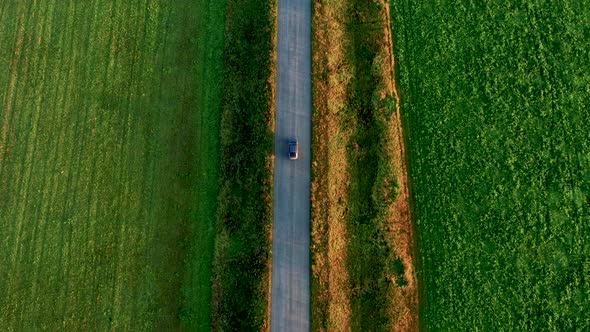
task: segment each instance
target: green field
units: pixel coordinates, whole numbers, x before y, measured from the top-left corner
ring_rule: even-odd
[[[467,330],[514,331],[522,330],[567,331],[590,329],[590,127],[590,6],[576,1],[407,1],[391,1],[394,35],[401,87],[402,110],[409,130],[410,170],[422,248],[424,291],[422,321],[429,330]]]
[[[0,63],[4,69],[0,71],[0,295],[0,325],[2,330],[174,330],[180,328],[207,330],[210,324],[211,270],[219,161],[219,119],[223,62],[224,1],[102,0],[87,1],[1,0],[0,5]]]

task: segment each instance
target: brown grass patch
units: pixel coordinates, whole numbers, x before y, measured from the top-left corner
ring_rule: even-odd
[[[393,96],[396,101],[395,111],[391,116],[386,134],[390,144],[386,145],[386,149],[389,155],[392,168],[396,170],[395,179],[398,184],[398,196],[394,203],[389,206],[386,217],[391,226],[388,233],[396,253],[404,263],[405,269],[404,279],[409,283],[401,288],[391,286],[391,314],[394,318],[392,329],[396,331],[417,331],[419,326],[419,305],[418,286],[415,270],[414,247],[414,227],[411,214],[409,185],[402,122],[400,115],[400,102],[395,77],[395,64],[389,5],[388,1],[384,1],[384,7],[383,14],[386,24],[384,28],[386,39],[383,51],[388,63],[387,69],[383,74],[387,88],[386,94]]]
[[[319,1],[314,3],[313,28],[313,109],[312,172],[313,176],[311,197],[312,203],[312,327],[313,331],[345,331],[350,329],[350,306],[348,273],[346,265],[347,249],[346,215],[347,211],[347,188],[350,181],[349,177],[347,159],[342,157],[347,155],[345,144],[351,135],[350,130],[342,127],[339,112],[346,104],[346,87],[351,75],[344,58],[345,45],[342,44],[345,32],[341,15],[343,3],[339,1]]]
[[[341,110],[346,106],[347,100],[346,90],[354,74],[346,62],[347,32],[345,27],[347,2],[325,0],[315,2],[313,20],[313,110],[312,210],[312,331],[346,331],[351,329],[351,292],[347,264],[349,237],[347,233],[348,204],[350,177],[346,146],[354,132],[354,125],[346,125],[345,116]],[[416,278],[414,233],[403,130],[400,114],[399,97],[395,80],[395,62],[388,3],[384,0],[382,9],[383,39],[377,42],[381,47],[376,59],[381,63],[383,85],[378,93],[382,100],[395,98],[395,111],[385,119],[387,124],[384,136],[389,165],[394,172],[386,177],[385,181],[398,183],[397,197],[386,206],[384,218],[387,224],[386,239],[405,267],[403,276],[407,284],[401,287],[396,282],[397,275],[390,276],[391,282],[388,288],[389,315],[391,319],[391,329],[397,331],[415,331],[419,329],[418,283]],[[385,202],[390,194],[387,189],[383,193]]]

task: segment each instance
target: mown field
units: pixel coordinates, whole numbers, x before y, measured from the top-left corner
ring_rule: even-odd
[[[515,2],[511,1],[407,1],[391,1],[394,37],[401,85],[402,110],[409,130],[410,172],[413,183],[422,250],[425,302],[422,322],[429,330],[525,330],[566,331],[590,329],[590,149],[588,134],[590,130],[590,7],[576,1]]]
[[[181,327],[207,331],[211,323],[211,270],[219,161],[219,119],[221,92],[224,16],[224,1],[170,1],[148,0],[109,1],[6,1],[0,1],[0,62],[4,70],[0,71],[0,255],[0,323],[3,330],[175,330]]]

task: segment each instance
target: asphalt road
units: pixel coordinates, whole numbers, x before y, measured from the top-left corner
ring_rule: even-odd
[[[310,331],[310,154],[311,130],[311,0],[278,0],[278,54],[276,89],[275,157],[274,190],[274,220],[272,262],[271,331]],[[299,142],[299,159],[294,161],[288,159],[288,137],[296,137]]]

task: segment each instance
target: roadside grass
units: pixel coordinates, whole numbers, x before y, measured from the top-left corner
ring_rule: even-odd
[[[215,250],[213,266],[213,293],[212,306],[214,330],[229,331],[248,331],[268,329],[269,325],[268,308],[270,271],[269,266],[271,241],[272,211],[271,202],[273,137],[272,130],[272,107],[271,67],[274,49],[275,1],[239,0],[227,3],[224,49],[224,74],[220,144],[220,189],[218,199]]]
[[[312,25],[312,62],[312,83],[313,87],[312,130],[311,237],[311,322],[313,331],[346,330],[350,325],[350,301],[348,272],[346,267],[347,255],[347,238],[345,218],[347,211],[347,184],[350,180],[347,158],[341,158],[347,154],[346,143],[352,134],[351,129],[341,125],[340,111],[344,106],[346,98],[346,88],[352,74],[348,65],[344,60],[345,46],[348,40],[344,38],[344,2],[340,1],[323,0],[314,2]]]
[[[0,1],[0,16],[4,22],[0,34],[0,61],[8,70],[0,71],[0,227],[3,239],[0,243],[0,302],[0,326],[9,330],[175,330],[184,327],[207,330],[210,325],[210,290],[213,229],[217,180],[218,123],[221,63],[218,59],[223,28],[222,2],[215,2],[207,12],[207,3],[131,0],[123,2],[97,0],[91,3],[47,1]]]
[[[357,331],[367,330],[376,331],[387,331],[391,329],[394,319],[390,314],[389,283],[396,282],[399,287],[407,286],[407,282],[404,278],[405,269],[388,234],[389,225],[385,215],[385,208],[392,203],[398,195],[397,185],[386,148],[387,141],[385,139],[389,119],[382,112],[392,113],[391,104],[383,104],[381,93],[384,89],[384,63],[378,61],[378,55],[382,50],[386,41],[383,26],[384,22],[381,13],[383,9],[381,2],[351,1],[347,11],[347,32],[351,42],[346,54],[346,59],[351,65],[354,75],[348,87],[347,102],[344,111],[355,131],[348,144],[348,154],[351,176],[351,182],[348,200],[350,209],[347,218],[348,234],[355,234],[348,239],[348,268],[350,276],[351,308],[352,306],[351,329]],[[389,194],[385,198],[383,192],[386,179],[390,182]]]
[[[414,183],[418,227],[420,232],[425,290],[424,327],[431,330],[546,330],[551,331],[590,329],[590,247],[587,240],[590,232],[590,160],[588,99],[590,82],[590,9],[577,2],[474,2],[416,1],[390,1],[401,85],[401,108],[409,131],[410,169]]]
[[[312,258],[312,310],[314,331],[343,330],[376,330],[411,329],[417,327],[417,294],[413,263],[413,244],[408,192],[405,174],[403,140],[392,83],[385,3],[380,1],[351,1],[342,2],[323,1],[316,5],[314,17],[314,109],[314,150],[312,196],[313,241]]]

